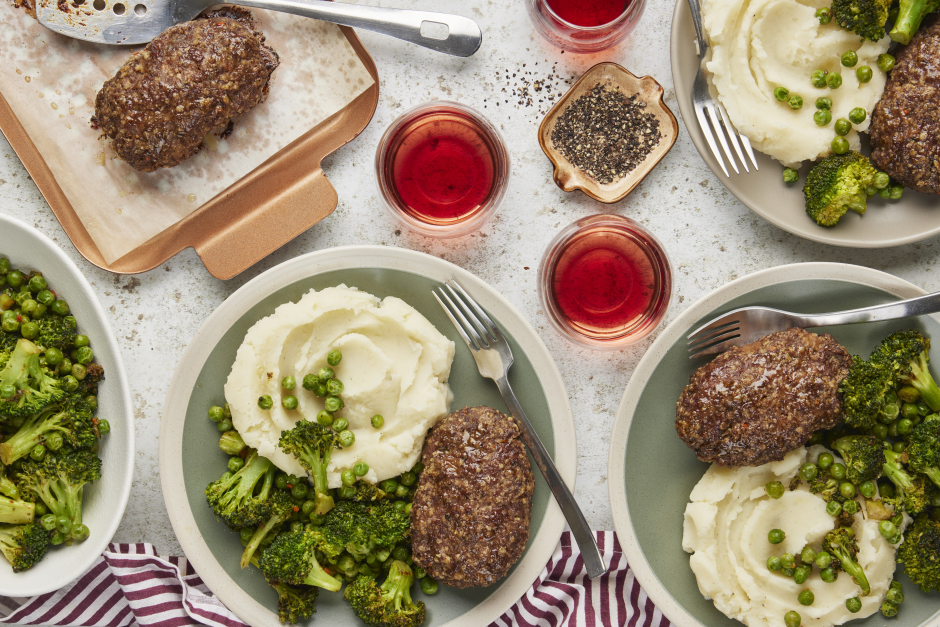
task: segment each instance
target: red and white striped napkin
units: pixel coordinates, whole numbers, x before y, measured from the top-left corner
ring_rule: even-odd
[[[29,599],[0,597],[0,624],[61,626],[66,627],[247,627],[216,599],[184,557],[161,557],[150,544],[111,544],[99,561],[71,585],[58,591]],[[565,532],[551,559],[530,590],[490,627],[669,627],[670,623],[653,605],[634,578],[614,532],[601,530],[596,535],[605,561],[611,568],[599,579],[589,581],[584,571],[583,562],[569,532]]]

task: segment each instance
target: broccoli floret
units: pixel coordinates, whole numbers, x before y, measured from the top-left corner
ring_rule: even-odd
[[[268,535],[274,528],[283,523],[298,509],[290,495],[284,490],[274,490],[268,499],[267,506],[270,516],[264,524],[260,525],[243,551],[240,564],[241,568],[247,568],[255,552]]]
[[[92,448],[97,441],[94,425],[94,415],[92,409],[80,395],[72,395],[65,400],[50,407],[45,410],[26,419],[21,428],[12,436],[0,445],[0,461],[5,465],[10,465],[15,461],[28,455],[35,446],[43,442],[51,433],[58,432],[63,436],[64,442],[73,448]]]
[[[286,583],[290,585],[307,585],[320,587],[335,592],[341,589],[343,583],[326,572],[318,562],[315,552],[317,547],[318,537],[312,531],[300,530],[279,534],[271,545],[260,555],[259,566],[266,578],[272,583]]]
[[[858,356],[854,356],[848,374],[839,384],[839,391],[842,396],[844,420],[847,425],[866,432],[875,427],[886,405],[885,394],[893,388],[893,380],[885,371]]]
[[[396,508],[391,501],[385,500],[374,503],[366,502],[340,501],[327,515],[322,528],[318,531],[323,537],[322,551],[330,557],[334,557],[344,549],[358,561],[365,559],[368,555],[379,549],[392,549],[398,544],[405,542],[409,536],[410,524],[410,515]]]
[[[904,532],[904,540],[898,552],[898,562],[904,564],[906,572],[909,578],[926,592],[933,590],[940,592],[940,523],[923,515],[918,517],[910,527]]]
[[[54,348],[64,351],[73,345],[76,334],[75,328],[71,324],[62,317],[57,315],[47,314],[47,315],[35,321],[39,328],[39,333],[33,342],[43,350]]]
[[[885,460],[884,445],[882,440],[873,435],[855,435],[842,437],[833,443],[832,448],[838,452],[845,462],[847,479],[856,485],[877,479],[881,474]]]
[[[0,498],[0,523],[13,524],[24,524],[33,522],[35,513],[35,503],[9,498]]]
[[[218,517],[234,530],[264,524],[272,513],[267,502],[273,486],[275,470],[274,465],[267,459],[258,455],[257,451],[252,451],[247,457],[242,468],[233,474],[224,476],[208,485],[205,491],[207,501]]]
[[[0,494],[12,499],[19,499],[20,497],[19,490],[15,483],[6,476],[6,468],[1,466],[0,467]]]
[[[11,385],[14,393],[11,397],[0,399],[0,415],[8,418],[25,417],[41,412],[50,404],[60,401],[65,395],[59,380],[51,376],[39,363],[40,348],[28,340],[19,339],[12,355],[0,373],[0,389]]]
[[[867,596],[870,592],[870,586],[863,569],[856,561],[858,550],[858,544],[853,530],[848,527],[839,527],[828,533],[824,539],[822,548],[841,563],[841,569],[852,577],[853,581],[860,587],[863,596]]]
[[[369,576],[361,575],[348,585],[343,596],[350,604],[355,614],[364,622],[375,627],[417,627],[425,621],[425,607],[423,602],[413,602],[409,591],[414,580],[413,570],[405,563],[394,559],[389,569],[389,573],[384,583],[380,586]]]
[[[922,475],[912,475],[908,473],[901,462],[901,456],[890,449],[885,449],[885,463],[882,470],[885,477],[891,480],[895,486],[897,493],[896,498],[890,501],[897,505],[901,505],[910,515],[916,515],[925,509],[929,503],[928,485]]]
[[[17,475],[17,482],[25,501],[28,497],[41,499],[48,509],[58,519],[69,520],[68,528],[60,531],[63,535],[63,541],[69,544],[73,541],[82,541],[88,537],[88,528],[82,522],[83,486],[100,478],[101,461],[94,452],[86,450],[69,450],[63,449],[56,453],[48,452],[43,460],[38,462],[28,458],[21,461],[22,466]]]
[[[936,485],[940,488],[940,416],[935,414],[928,417],[911,431],[909,438],[909,445],[905,452],[908,458],[908,468],[915,472],[924,474]]]
[[[929,371],[929,356],[930,340],[914,329],[897,332],[885,338],[873,352],[871,358],[872,364],[888,372],[896,381],[913,386],[918,390],[923,401],[934,411],[940,411],[940,390]]]
[[[841,495],[839,489],[841,483],[833,478],[825,479],[818,477],[810,482],[809,487],[810,492],[817,495],[827,503],[833,500],[843,504],[847,499]]]
[[[850,209],[864,215],[867,208],[867,189],[873,185],[877,171],[864,156],[857,152],[850,151],[840,155],[831,155],[825,158],[809,172],[804,188],[807,214],[820,226],[834,226],[843,215]]]
[[[940,9],[940,0],[900,0],[898,16],[889,36],[895,41],[905,45],[909,44],[914,35],[919,29],[924,18],[929,14]]]
[[[341,492],[341,499],[344,500],[364,502],[375,502],[383,499],[388,495],[377,486],[361,480],[359,480],[349,489],[344,488]]]
[[[831,11],[832,16],[840,27],[856,34],[862,38],[871,41],[878,41],[885,37],[885,27],[892,0],[833,0]]]
[[[26,570],[43,558],[50,544],[50,534],[37,523],[0,527],[0,550],[16,572]]]
[[[331,510],[335,502],[330,495],[327,479],[327,469],[333,449],[340,448],[338,436],[336,432],[315,422],[300,420],[292,430],[282,432],[279,444],[280,449],[295,457],[310,474],[313,480],[315,493],[314,500],[316,504],[315,514],[324,515]]]
[[[278,595],[278,614],[280,622],[285,623],[295,624],[302,620],[309,619],[316,611],[315,605],[318,595],[319,587],[305,585],[293,586],[283,583],[270,584]]]

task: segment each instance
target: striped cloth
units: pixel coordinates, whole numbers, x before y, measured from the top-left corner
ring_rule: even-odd
[[[160,557],[151,544],[112,544],[96,564],[69,586],[58,591],[29,599],[0,597],[0,624],[90,627],[247,627],[214,597],[184,557]],[[611,567],[600,579],[589,580],[584,573],[582,561],[570,533],[566,531],[548,564],[526,595],[489,627],[670,627],[670,623],[652,603],[637,583],[625,559],[615,533],[610,531],[596,532],[605,562]]]

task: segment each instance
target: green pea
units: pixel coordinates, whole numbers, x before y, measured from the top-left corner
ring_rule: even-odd
[[[811,73],[811,83],[814,87],[819,88],[825,88],[827,85],[827,78],[828,72],[824,70],[817,70]]]
[[[57,315],[62,316],[67,316],[70,310],[68,303],[63,299],[56,299],[49,307],[52,312]]]
[[[795,611],[788,611],[784,616],[784,622],[786,627],[800,627],[802,621],[801,617],[799,613]],[[822,24],[822,19],[820,19],[820,20]]]
[[[768,541],[772,544],[776,545],[781,543],[785,540],[786,536],[782,530],[778,529],[772,529],[768,534]]]
[[[90,364],[93,360],[94,354],[91,348],[86,346],[87,347],[81,347],[77,349],[77,359],[78,363],[85,365]]]
[[[815,104],[817,109],[822,110],[831,110],[833,104],[831,99],[827,97],[821,97],[816,99]]]
[[[887,499],[894,498],[895,494],[895,488],[893,484],[889,481],[883,481],[878,484],[878,490],[879,494],[883,499]]]
[[[86,346],[89,346],[90,342],[89,338],[84,335],[76,335],[73,342],[75,347],[78,348]]]
[[[426,576],[420,580],[420,585],[422,592],[428,595],[433,595],[437,593],[439,588],[438,583],[430,577]]]
[[[54,293],[47,289],[39,292],[36,296],[36,299],[39,303],[48,307],[50,305],[55,301],[55,297]]]
[[[286,490],[288,481],[286,473],[278,473],[275,478],[274,482],[276,487],[281,490]]]
[[[228,461],[227,466],[228,470],[234,473],[239,471],[244,465],[244,459],[238,456],[232,456]]]
[[[806,482],[810,482],[814,480],[818,475],[818,469],[816,465],[810,462],[809,462],[802,465],[799,470],[800,479]]]
[[[338,350],[331,350],[327,356],[327,363],[331,366],[335,367],[341,362],[342,358],[342,353]]]
[[[313,389],[314,393],[317,397],[324,398],[328,396],[328,390],[326,384],[321,383],[317,383],[317,384],[314,390]]]
[[[409,487],[414,486],[417,482],[417,476],[413,473],[409,471],[401,473],[400,479],[400,483],[405,486]]]
[[[854,598],[847,599],[845,604],[847,610],[851,613],[858,613],[862,607],[862,603],[858,597],[852,597]]]
[[[319,384],[319,380],[317,376],[313,374],[308,374],[303,377],[302,382],[302,387],[309,391],[315,391],[318,384]]]
[[[281,384],[282,388],[286,390],[291,391],[295,389],[296,385],[296,381],[295,377],[288,375],[283,378]]]
[[[783,102],[787,102],[789,98],[789,90],[783,87],[777,87],[774,91],[774,96],[778,101]]]
[[[219,406],[212,406],[208,411],[208,416],[211,421],[216,423],[220,421],[224,418],[223,408]]]
[[[61,449],[64,444],[64,439],[61,433],[56,432],[52,432],[45,437],[45,446],[50,450],[55,452]]]
[[[815,14],[821,25],[827,25],[831,22],[832,18],[831,13],[829,8],[824,7],[817,9],[816,14]]]
[[[399,486],[398,482],[393,479],[390,479],[381,481],[379,484],[380,489],[388,494],[394,493]]]
[[[903,591],[903,586],[901,582],[893,579],[889,586],[889,589],[896,589],[900,591]]]
[[[424,464],[420,461],[418,461],[413,467],[411,471],[415,473],[415,474],[419,474],[423,471],[424,467]]]
[[[897,616],[899,610],[898,606],[885,600],[881,607],[881,611],[883,615],[888,618],[892,618]]]
[[[798,596],[798,601],[801,605],[806,606],[810,606],[814,604],[815,597],[812,591],[807,589],[800,592]]]
[[[342,399],[338,396],[328,396],[324,402],[324,406],[327,411],[334,413],[338,411],[342,408],[344,404]]]
[[[860,509],[858,502],[853,499],[846,501],[843,505],[843,511],[851,515],[855,515]]]
[[[230,406],[228,403],[225,403],[222,408],[223,410],[223,416],[226,418],[231,418],[232,414]]]
[[[341,394],[344,390],[344,384],[338,379],[334,378],[327,382],[327,390],[329,394],[333,395],[337,395]]]
[[[835,123],[834,129],[837,135],[841,136],[845,136],[851,131],[852,127],[851,122],[844,118],[839,118]]]
[[[77,322],[74,316],[66,315],[63,319],[63,321],[67,323],[73,330],[77,328]]]
[[[31,450],[29,454],[30,458],[36,461],[42,461],[45,457],[47,449],[43,444],[36,444]]]
[[[856,52],[850,50],[842,54],[840,59],[841,63],[844,67],[854,67],[858,62],[858,56]]]
[[[338,432],[345,431],[348,427],[348,420],[341,417],[334,420],[333,426],[334,430]]]
[[[239,532],[240,539],[242,542],[247,544],[252,538],[256,530],[256,527],[244,527]]]
[[[775,556],[770,556],[767,561],[767,567],[769,571],[776,572],[780,571],[782,567],[782,563],[779,557]]]
[[[5,274],[9,272],[11,268],[11,265],[8,259],[0,256],[0,274]]]
[[[834,500],[827,503],[826,508],[827,513],[834,517],[839,515],[842,511],[842,504]]]
[[[287,396],[283,397],[281,402],[283,407],[288,410],[293,410],[297,409],[298,405],[298,399],[292,395]]]
[[[355,440],[355,434],[351,431],[347,429],[339,432],[338,437],[340,444],[343,448],[349,448],[354,444]]]
[[[848,499],[852,499],[856,494],[856,488],[854,484],[847,481],[842,483],[839,488],[840,493],[844,498]]]
[[[877,59],[877,64],[879,68],[886,73],[891,71],[895,67],[896,61],[895,57],[889,54],[880,54]]]
[[[12,270],[7,273],[7,281],[10,286],[14,288],[18,288],[23,284],[25,280],[25,276],[18,270]]]
[[[915,420],[919,419],[919,416],[917,412],[917,407],[915,403],[903,403],[901,410],[901,416],[906,420],[910,421],[912,425]],[[899,426],[900,429],[900,423]]]
[[[892,445],[892,449],[895,453],[899,454],[903,453],[906,448],[907,448],[907,444],[903,441],[899,441]]]
[[[53,531],[55,528],[56,516],[53,514],[47,514],[41,517],[40,523],[43,528],[47,531]]]
[[[794,110],[798,110],[802,108],[803,104],[803,98],[798,95],[791,95],[788,101],[790,108]]]
[[[63,356],[62,363],[59,365],[58,372],[60,375],[69,374],[73,365],[70,359]]]
[[[223,433],[229,431],[233,429],[233,425],[230,419],[224,419],[218,423],[217,422],[217,427],[218,431]],[[100,430],[100,422],[99,424],[99,432]]]
[[[381,429],[384,425],[384,418],[380,415],[376,415],[372,416],[371,421],[373,428],[377,429]]]
[[[846,466],[841,463],[835,463],[829,470],[831,476],[836,479],[840,481],[844,480],[846,477]]]
[[[273,398],[269,395],[264,395],[258,398],[258,407],[264,410],[270,410],[273,406]]]
[[[837,573],[831,566],[824,568],[820,571],[820,577],[824,582],[829,583],[834,583],[837,579]]]
[[[50,538],[50,543],[53,545],[59,545],[65,542],[66,535],[60,532],[55,532]]]
[[[312,514],[316,508],[316,502],[313,500],[306,500],[301,506],[301,511],[302,515],[308,517]]]
[[[840,73],[833,72],[829,74],[826,79],[826,83],[830,89],[838,89],[842,84],[842,77]]]
[[[849,115],[849,119],[852,123],[856,124],[860,124],[864,122],[867,117],[867,113],[865,109],[861,107],[855,107],[850,111]]]
[[[804,565],[796,568],[794,575],[794,581],[797,585],[801,585],[805,583],[812,571],[811,567]]]
[[[867,83],[871,80],[873,76],[873,72],[869,66],[862,66],[856,69],[856,76],[859,83]]]
[[[104,419],[98,421],[97,426],[99,436],[107,435],[110,431],[110,425],[108,421]]]
[[[369,466],[366,462],[362,461],[357,463],[353,467],[353,472],[356,477],[363,477],[369,472]]]
[[[820,109],[815,112],[813,118],[817,126],[823,127],[829,124],[832,119],[832,115],[830,111],[824,109]]]
[[[408,502],[410,503],[407,503],[404,509],[404,511],[406,514],[410,514],[412,510],[412,503]]]
[[[897,422],[897,430],[898,434],[902,436],[910,434],[912,430],[914,425],[912,420],[905,418],[903,418]]]
[[[899,421],[896,420],[888,425],[888,435],[893,438],[898,437],[897,426]]]
[[[342,471],[341,476],[341,480],[344,485],[349,486],[353,486],[356,482],[357,479],[355,474],[351,469],[347,469]]]
[[[325,410],[321,410],[316,417],[317,422],[322,426],[326,427],[330,427],[334,422],[334,417],[332,413]]]
[[[11,310],[4,313],[0,327],[4,331],[11,333],[18,331],[20,327],[20,317]],[[13,314],[11,315],[5,315],[7,314]]]
[[[876,436],[881,440],[885,440],[888,435],[888,430],[887,425],[881,424],[876,424],[872,429],[872,435]]]
[[[37,323],[33,322],[26,322],[20,327],[20,332],[24,338],[31,340],[35,339],[39,334],[39,327]]]
[[[886,600],[896,605],[903,603],[904,599],[904,594],[900,589],[890,588],[886,595]]]
[[[329,380],[335,377],[335,373],[333,369],[329,367],[322,367],[318,372],[317,376],[320,383],[326,384]]]
[[[13,397],[16,393],[16,387],[11,384],[4,384],[0,386],[0,398],[5,399],[9,399]]]
[[[72,366],[71,375],[79,381],[83,381],[87,375],[87,369],[83,364],[77,363]]]
[[[903,194],[903,189],[904,189],[902,185],[896,184],[897,185],[892,185],[888,188],[890,191],[890,200],[897,200],[901,198]]]
[[[35,507],[34,512],[35,516],[41,517],[49,513],[48,509],[42,501],[38,501],[40,502],[35,503]]]
[[[869,499],[873,497],[877,491],[877,487],[874,482],[869,480],[864,482],[859,485],[859,491],[864,497]]]
[[[890,520],[883,520],[878,523],[878,528],[881,535],[886,538],[891,538],[897,535],[898,529],[896,525]]]
[[[797,170],[791,168],[787,168],[783,170],[783,181],[788,184],[796,183],[799,179],[799,174]]]
[[[809,565],[813,563],[816,557],[817,553],[811,546],[807,545],[801,552],[801,560],[804,565]]]
[[[309,491],[308,484],[304,481],[298,481],[291,490],[291,496],[298,500],[305,501],[308,495]]]
[[[832,465],[834,461],[833,455],[829,453],[823,453],[818,456],[817,463],[818,468],[824,471],[829,469]]]

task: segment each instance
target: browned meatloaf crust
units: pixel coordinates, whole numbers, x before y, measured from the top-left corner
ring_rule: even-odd
[[[902,49],[887,82],[885,90],[872,115],[870,130],[873,163],[903,185],[924,193],[940,194],[940,14],[927,17],[909,45]]]
[[[112,79],[106,81],[96,98],[95,115],[92,119],[112,141],[117,154],[136,169],[145,172],[177,165],[198,151],[206,134],[225,130],[233,118],[253,109],[267,94],[269,78],[279,63],[278,55],[264,43],[264,36],[253,30],[248,12],[244,12],[246,19],[236,20],[240,13],[228,10],[169,28],[123,65]]]
[[[489,407],[473,407],[460,410],[443,419],[429,434],[423,449],[423,470],[413,502],[411,525],[414,561],[442,584],[459,588],[490,585],[503,577],[523,553],[529,534],[534,477],[518,429],[513,419]]]
[[[851,357],[831,335],[810,333],[797,328],[771,334],[753,343],[726,351],[696,371],[683,391],[677,404],[676,429],[680,438],[694,451],[700,460],[725,466],[755,466],[782,459],[786,453],[804,444],[816,430],[833,427],[841,421],[842,405],[838,390],[839,383],[848,373]]]

